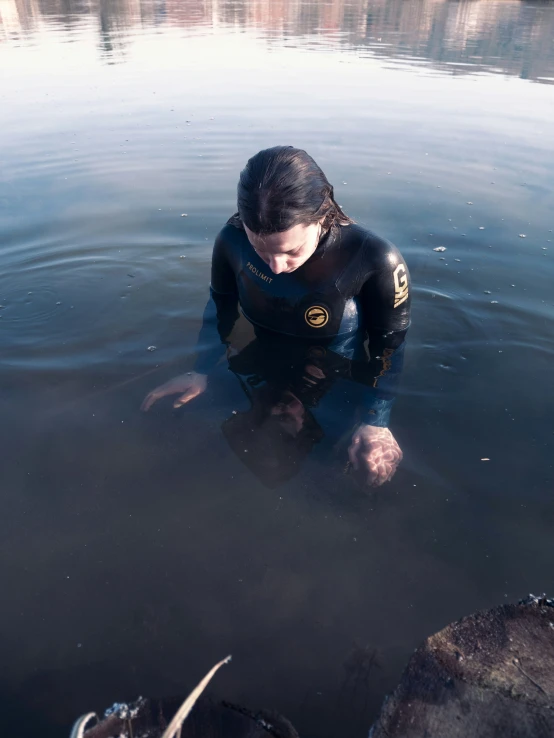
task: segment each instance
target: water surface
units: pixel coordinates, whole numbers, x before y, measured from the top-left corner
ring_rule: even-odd
[[[425,636],[466,613],[553,587],[552,414],[554,203],[554,6],[549,2],[392,0],[308,1],[0,0],[0,292],[2,445],[0,562],[3,597],[0,634],[2,713],[20,735],[62,736],[74,715],[141,694],[164,696],[183,692],[217,659],[231,652],[235,660],[217,679],[216,693],[253,707],[271,706],[287,715],[303,736],[364,736],[385,694],[394,686],[411,651]],[[390,425],[406,456],[393,481],[377,493],[362,494],[320,442],[289,481],[270,490],[235,456],[222,431],[225,420],[248,405],[240,385],[222,364],[212,390],[177,414],[164,402],[144,416],[139,404],[152,387],[191,367],[207,293],[212,239],[234,209],[236,180],[248,157],[265,146],[288,143],[308,149],[327,174],[348,214],[399,245],[410,267],[414,286],[413,317],[402,384]],[[330,392],[321,411],[331,420],[340,410],[340,398]]]

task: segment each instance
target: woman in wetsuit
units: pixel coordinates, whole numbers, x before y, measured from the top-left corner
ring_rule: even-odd
[[[195,371],[175,378],[149,393],[141,407],[146,411],[163,396],[180,394],[173,407],[180,407],[206,390],[209,371],[220,357],[221,350],[206,349],[204,338],[215,322],[224,345],[237,317],[237,301],[246,318],[257,327],[322,345],[350,359],[359,359],[367,337],[370,351],[384,360],[380,377],[386,377],[403,342],[410,320],[410,286],[408,269],[399,251],[389,242],[354,223],[335,201],[333,188],[315,161],[303,150],[280,146],[261,151],[249,160],[241,174],[238,189],[238,211],[217,235],[212,258],[211,299],[206,310]],[[403,454],[388,427],[391,401],[377,396],[368,404],[367,412],[353,434],[348,456],[354,467],[367,471],[368,484],[380,485],[392,477]]]

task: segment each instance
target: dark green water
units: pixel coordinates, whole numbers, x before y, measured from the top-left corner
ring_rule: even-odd
[[[75,715],[135,696],[180,694],[223,655],[234,654],[213,688],[229,700],[279,709],[308,737],[364,736],[386,692],[393,688],[411,651],[424,637],[465,613],[554,588],[553,416],[554,140],[554,5],[547,2],[309,1],[0,0],[0,401],[1,415],[0,520],[0,719],[20,736],[63,736]],[[211,242],[233,210],[237,176],[250,154],[281,142],[305,148],[325,170],[348,214],[399,245],[413,274],[413,319],[401,389],[390,425],[405,454],[394,481],[368,496],[358,490],[320,443],[289,482],[269,490],[235,457],[221,431],[223,422],[247,402],[237,381],[222,365],[216,386],[178,414],[162,403],[145,416],[138,409],[147,391],[191,366],[208,289]],[[378,654],[379,667],[352,675],[352,650]],[[323,402],[326,418],[341,410],[332,392]]]

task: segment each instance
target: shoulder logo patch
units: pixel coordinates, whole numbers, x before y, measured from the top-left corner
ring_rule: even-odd
[[[396,268],[393,275],[395,292],[394,299],[394,308],[398,307],[408,299],[408,280],[405,266],[401,263],[396,266]]]
[[[327,309],[321,306],[317,305],[307,309],[305,313],[305,320],[311,327],[320,328],[326,325],[329,320],[329,313]]]

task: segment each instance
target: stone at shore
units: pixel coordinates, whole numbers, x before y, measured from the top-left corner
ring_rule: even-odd
[[[370,732],[370,738],[552,738],[554,734],[554,601],[532,596],[518,605],[505,605],[474,614],[448,626],[425,641],[413,654],[393,695],[385,701],[380,716]]]

